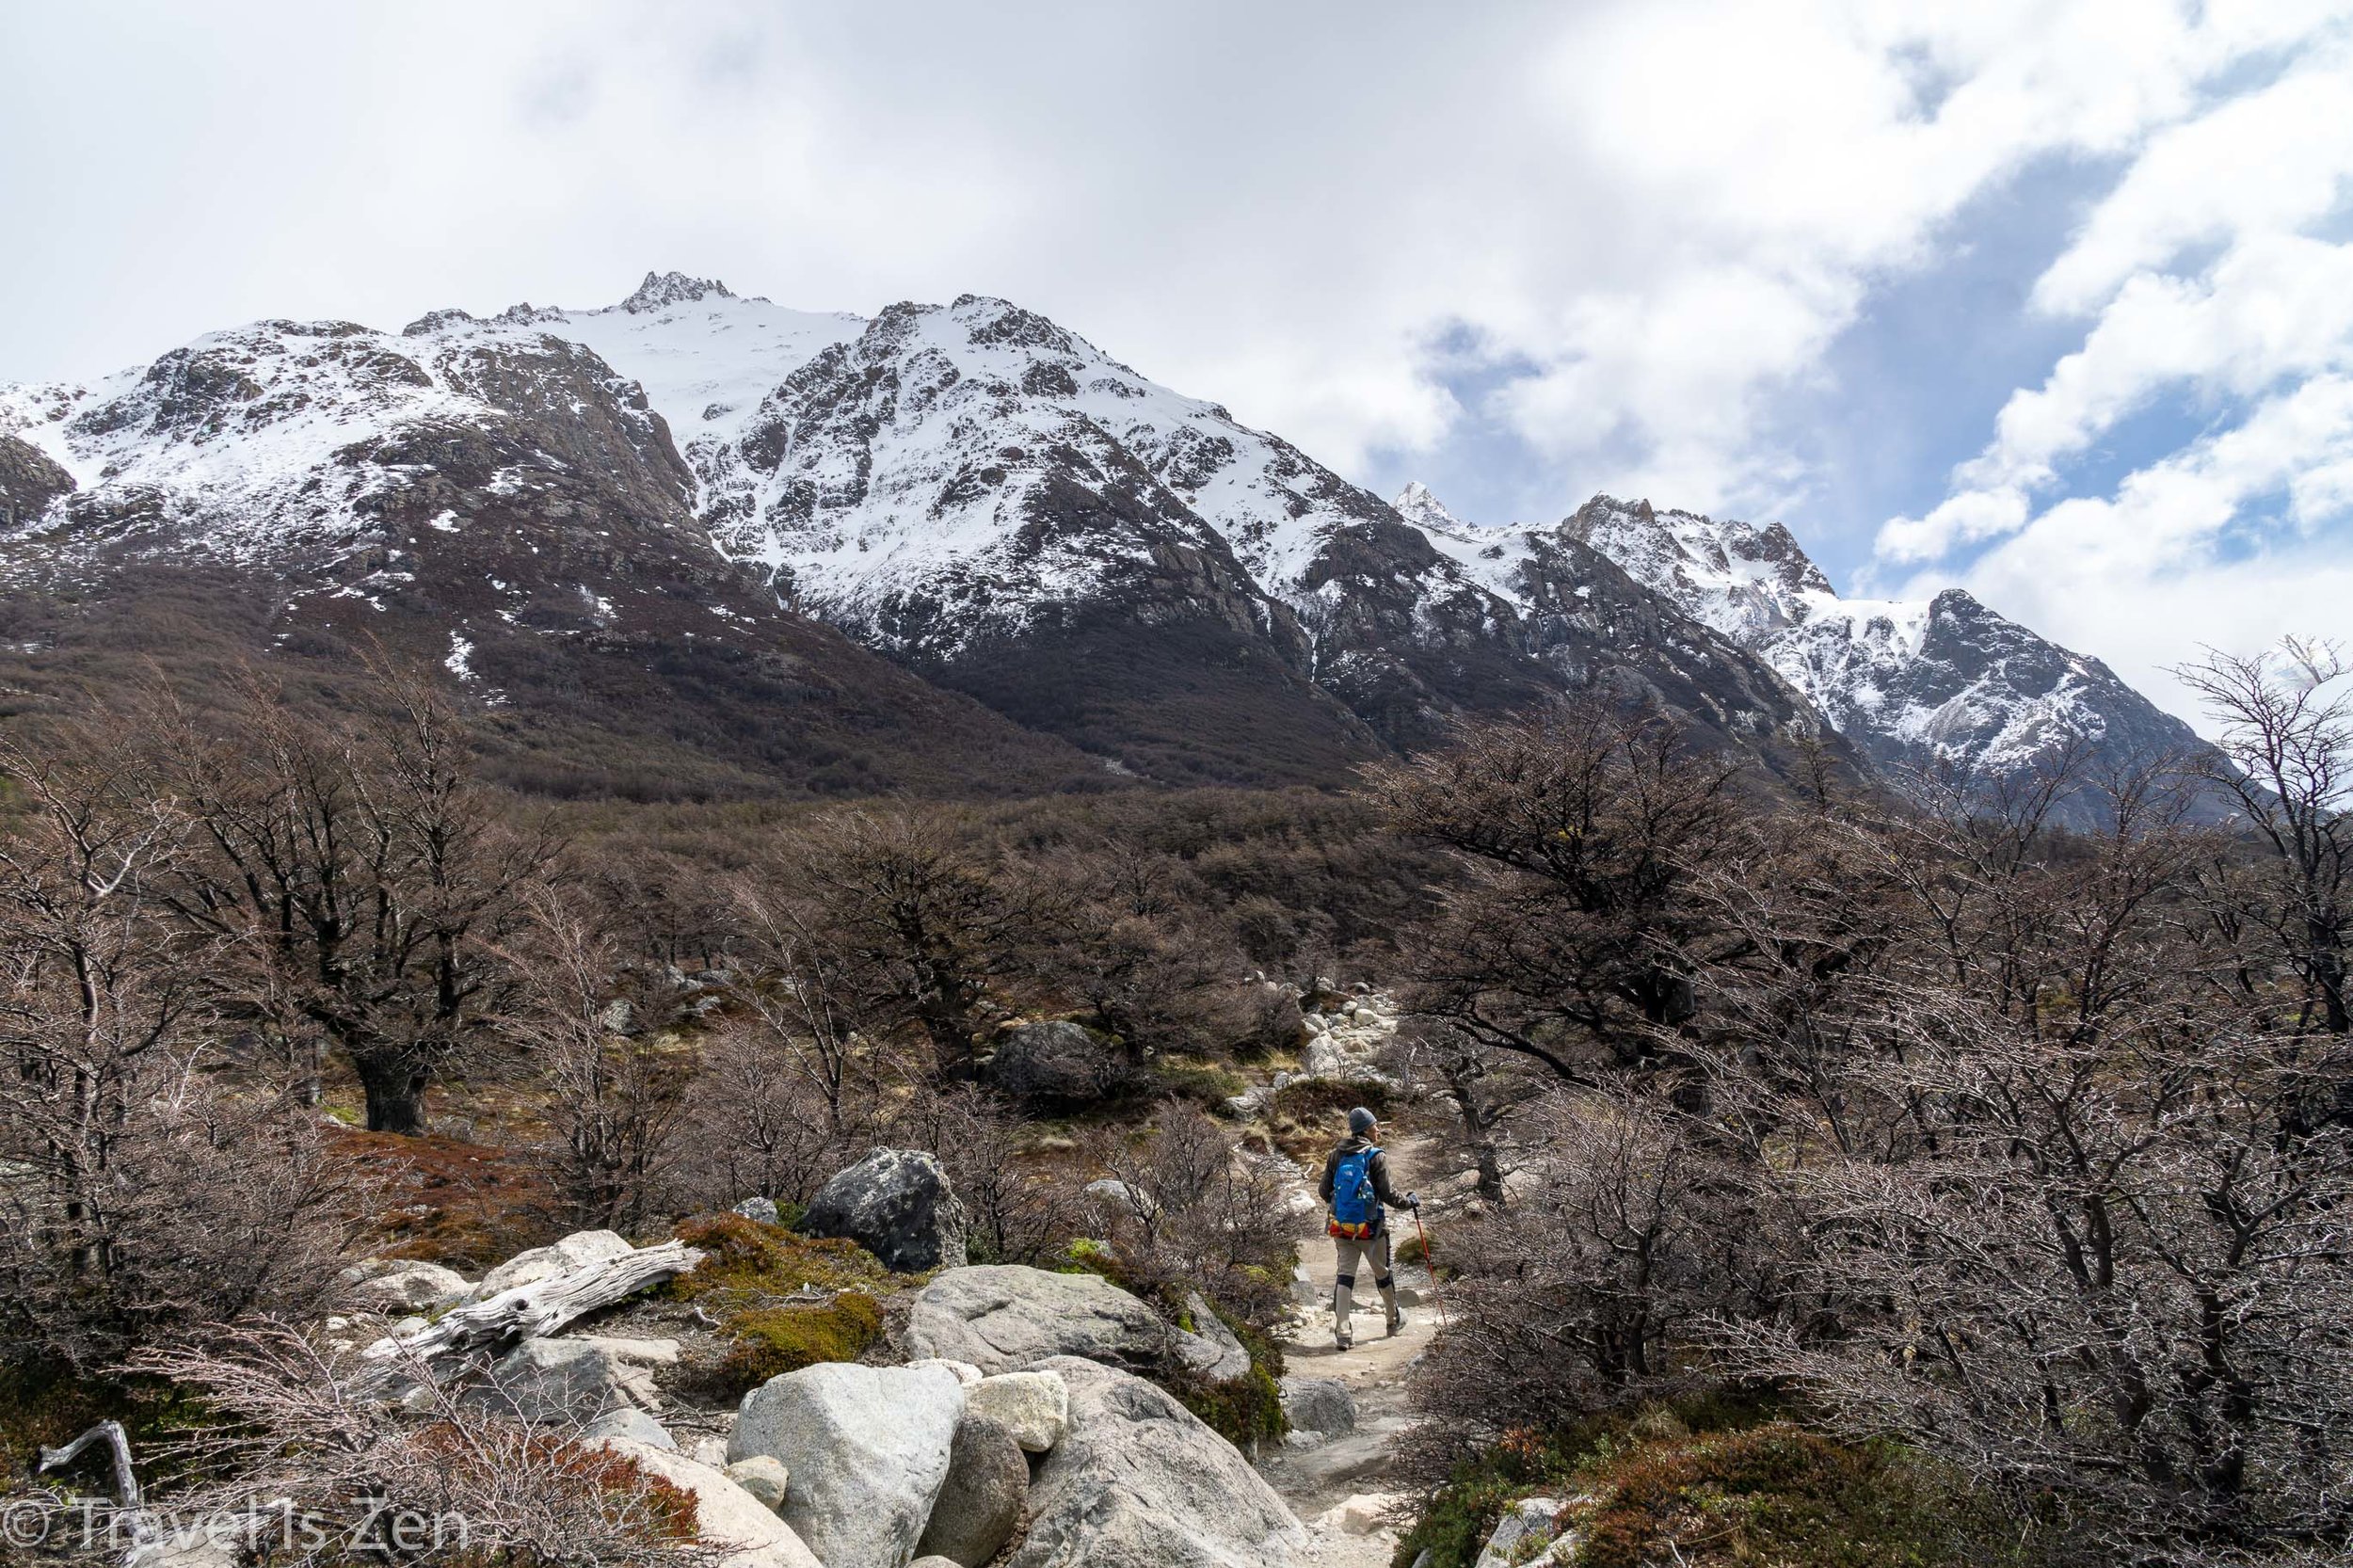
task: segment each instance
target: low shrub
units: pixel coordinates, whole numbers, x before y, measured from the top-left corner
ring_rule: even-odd
[[[2044,1550],[1989,1497],[1894,1445],[1844,1445],[1787,1420],[1785,1404],[1769,1391],[1719,1390],[1629,1413],[1611,1413],[1553,1431],[1516,1430],[1459,1463],[1398,1548],[1401,1568],[1430,1553],[1430,1568],[1469,1568],[1508,1507],[1529,1495],[1593,1499],[1564,1511],[1564,1524],[1580,1533],[1577,1568],[1647,1568],[1661,1562],[1702,1568],[1804,1563],[1810,1568],[2029,1568],[2046,1560]]]
[[[1250,1355],[1250,1368],[1242,1377],[1220,1382],[1183,1372],[1162,1380],[1164,1386],[1195,1416],[1245,1453],[1252,1453],[1259,1443],[1279,1443],[1289,1429],[1282,1406],[1277,1380],[1284,1374],[1285,1365],[1280,1347],[1268,1336],[1220,1312]]]
[[[1639,1447],[1587,1467],[1599,1501],[1570,1513],[1583,1539],[1577,1560],[1581,1568],[1639,1568],[1666,1560],[1698,1568],[1763,1562],[1804,1562],[1811,1568],[1927,1568],[1930,1565],[2027,1562],[2027,1552],[1985,1498],[1933,1472],[1925,1463],[1889,1445],[1844,1445],[1783,1421],[1753,1430]]]

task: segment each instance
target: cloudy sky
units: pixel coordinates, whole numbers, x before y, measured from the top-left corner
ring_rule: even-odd
[[[433,307],[610,303],[649,268],[680,268],[802,308],[858,310],[982,291],[1038,308],[1157,379],[1226,404],[1385,492],[1419,476],[1472,521],[1550,519],[1597,490],[1790,524],[1845,589],[1911,595],[1955,583],[2182,707],[2163,669],[2206,642],[2252,648],[2288,631],[2353,636],[2353,0],[1650,0],[1577,4],[789,5],[138,5],[0,0],[1,381],[81,377],[145,359],[202,330],[268,314],[399,324]]]

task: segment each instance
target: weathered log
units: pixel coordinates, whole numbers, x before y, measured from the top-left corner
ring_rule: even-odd
[[[680,1242],[672,1241],[640,1249],[563,1274],[513,1288],[478,1303],[457,1307],[422,1329],[378,1340],[362,1352],[362,1360],[386,1364],[364,1383],[389,1383],[410,1369],[497,1349],[516,1339],[549,1336],[586,1314],[617,1303],[650,1285],[695,1268],[703,1255]]]
[[[93,1443],[104,1442],[111,1450],[116,1500],[120,1508],[135,1510],[142,1505],[142,1494],[134,1471],[131,1452],[125,1431],[119,1421],[110,1419],[100,1422],[61,1448],[40,1447],[36,1475],[68,1464]]]

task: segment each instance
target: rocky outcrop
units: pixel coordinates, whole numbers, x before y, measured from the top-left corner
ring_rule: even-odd
[[[56,499],[72,494],[78,487],[71,474],[36,447],[12,436],[0,435],[0,531],[35,523]]]
[[[782,1463],[792,1476],[782,1515],[827,1568],[900,1568],[912,1555],[949,1472],[952,1444],[966,1406],[963,1385],[946,1368],[876,1368],[837,1363],[813,1366],[776,1378],[746,1395],[728,1444],[730,1464],[764,1454]]]
[[[1079,1024],[1064,1019],[1020,1024],[1000,1032],[985,1071],[989,1082],[1000,1092],[1019,1099],[1049,1105],[1088,1104],[1122,1090],[1134,1077],[1124,1054],[1112,1043]]]
[[[1023,1448],[1007,1426],[968,1409],[955,1430],[947,1477],[933,1504],[930,1516],[916,1548],[919,1554],[945,1557],[968,1568],[984,1568],[1012,1536],[1024,1515],[1030,1471]]]
[[[894,1272],[961,1268],[966,1262],[965,1214],[938,1160],[926,1152],[881,1148],[830,1178],[809,1202],[800,1226],[808,1235],[853,1240]]]
[[[1070,1428],[1061,1443],[1040,1462],[1030,1489],[1031,1524],[1008,1568],[1289,1568],[1306,1539],[1291,1512],[1234,1448],[1162,1390],[1139,1378],[1076,1357],[1059,1357],[1038,1368],[1063,1375],[1070,1393]]]
[[[1128,1369],[1157,1370],[1167,1368],[1176,1352],[1175,1331],[1143,1301],[1096,1275],[1055,1273],[1016,1265],[986,1265],[947,1271],[924,1287],[912,1304],[904,1339],[913,1355],[962,1359],[991,1374],[1018,1370],[1049,1357],[1075,1356]]]

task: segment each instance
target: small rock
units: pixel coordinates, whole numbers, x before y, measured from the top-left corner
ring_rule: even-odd
[[[727,1464],[727,1438],[720,1436],[699,1436],[695,1439],[688,1453],[695,1462],[715,1469],[724,1470]]]
[[[811,1200],[801,1225],[807,1235],[852,1239],[895,1272],[962,1267],[966,1261],[965,1215],[938,1159],[924,1152],[883,1148],[831,1177]]]
[[[787,1466],[772,1456],[755,1455],[725,1466],[725,1473],[771,1511],[781,1513],[789,1493],[789,1472]]]
[[[779,1209],[772,1198],[755,1196],[744,1199],[733,1206],[732,1213],[772,1226],[780,1224]]]
[[[1346,1384],[1337,1379],[1288,1376],[1277,1380],[1282,1407],[1292,1429],[1312,1431],[1331,1437],[1354,1432],[1356,1421],[1354,1400]]]
[[[1230,1327],[1210,1307],[1197,1290],[1187,1295],[1187,1313],[1196,1327],[1192,1334],[1178,1334],[1178,1352],[1188,1368],[1199,1375],[1220,1382],[1244,1377],[1250,1370],[1250,1355]]]
[[[916,1553],[946,1557],[968,1568],[984,1568],[1012,1536],[1023,1514],[1029,1478],[1028,1462],[1013,1432],[999,1421],[967,1411],[954,1434],[948,1474],[934,1502]]]
[[[1007,1428],[1026,1453],[1043,1453],[1051,1449],[1068,1427],[1068,1386],[1059,1375],[1049,1371],[1002,1373],[984,1379],[968,1388],[968,1412],[991,1417]]]
[[[609,1411],[591,1421],[582,1430],[581,1440],[587,1441],[608,1437],[624,1438],[661,1449],[676,1451],[678,1446],[671,1433],[652,1416],[634,1407],[623,1407]]]
[[[1401,1499],[1396,1494],[1375,1493],[1352,1496],[1323,1513],[1317,1521],[1319,1527],[1355,1536],[1371,1535],[1385,1528],[1386,1516],[1396,1509]]]
[[[960,1384],[968,1389],[982,1382],[985,1376],[978,1368],[968,1362],[949,1358],[932,1357],[907,1363],[907,1368],[938,1367],[945,1368],[956,1376]]]
[[[934,1555],[917,1559],[909,1564],[907,1568],[963,1568],[952,1560],[945,1557]]]
[[[1116,1178],[1104,1177],[1089,1182],[1081,1191],[1088,1196],[1111,1205],[1121,1214],[1139,1214],[1147,1218],[1158,1213],[1160,1206],[1150,1193]]]
[[[408,1262],[374,1272],[352,1282],[347,1292],[353,1303],[373,1310],[404,1313],[438,1307],[464,1297],[472,1285],[456,1271],[432,1263]]]
[[[1518,1502],[1504,1515],[1477,1559],[1474,1568],[1511,1568],[1514,1564],[1524,1562],[1552,1541],[1554,1519],[1564,1505],[1559,1498],[1530,1497]]]

